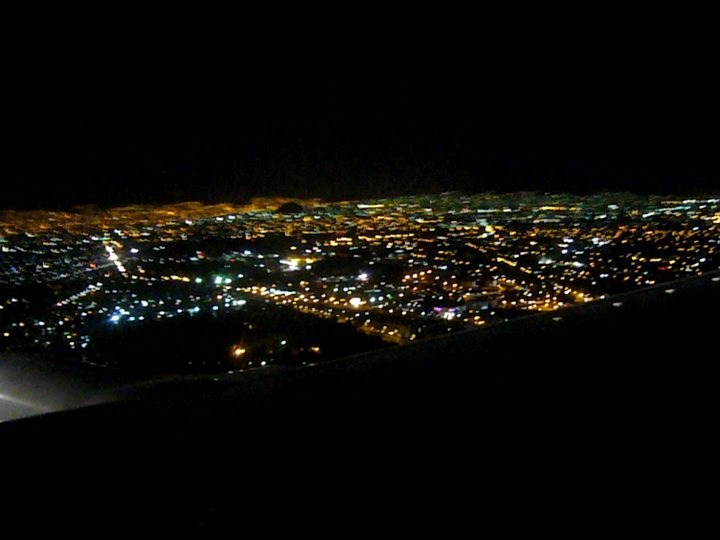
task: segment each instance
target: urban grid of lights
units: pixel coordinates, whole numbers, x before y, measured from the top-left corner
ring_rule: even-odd
[[[720,198],[641,197],[629,194],[569,195],[498,194],[465,195],[453,193],[356,202],[301,201],[305,211],[288,214],[275,211],[285,200],[261,199],[244,206],[191,203],[157,207],[131,207],[80,214],[56,212],[0,212],[0,349],[64,347],[79,352],[89,347],[96,329],[206,314],[219,317],[226,313],[249,309],[249,302],[263,302],[354,326],[358,331],[400,344],[453,330],[499,322],[527,312],[552,310],[719,268]],[[235,343],[228,354],[237,360],[253,357],[251,346]],[[40,286],[53,301],[39,304],[28,291]],[[280,335],[277,346],[290,347]],[[320,355],[320,346],[311,346],[310,351]]]

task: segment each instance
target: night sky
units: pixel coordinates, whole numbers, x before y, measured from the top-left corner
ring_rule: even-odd
[[[158,57],[140,67],[111,61],[73,66],[54,57],[41,64],[21,65],[12,73],[9,97],[4,98],[2,127],[5,140],[1,208],[62,208],[82,204],[114,205],[192,200],[240,202],[261,194],[336,199],[461,190],[473,192],[529,190],[587,192],[603,190],[695,193],[720,191],[717,88],[706,65],[683,61],[669,65],[664,58],[637,57],[616,65],[597,56],[580,56],[556,63],[538,55],[519,62],[503,60],[426,67],[401,75],[400,70],[344,69],[341,76],[331,70],[269,69],[250,72],[238,64],[208,65],[199,70]]]

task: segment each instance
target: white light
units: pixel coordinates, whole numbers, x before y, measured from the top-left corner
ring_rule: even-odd
[[[613,305],[613,307],[620,307],[624,304],[621,302],[615,302],[611,305]]]
[[[120,315],[112,315],[110,319],[112,322],[117,323],[120,319]]]
[[[675,291],[675,289],[671,288],[665,290],[665,293],[669,294],[673,294]]]
[[[140,251],[136,248],[132,248],[129,253],[136,254]]]
[[[282,265],[283,264],[288,266],[287,270],[290,271],[294,271],[298,270],[298,266],[299,262],[297,259],[282,259],[279,261]]]
[[[217,276],[214,281],[215,284],[218,285],[222,284],[223,278],[219,276]]]
[[[198,277],[195,278],[195,283],[199,284],[203,282],[202,278]]]
[[[369,277],[369,275],[368,274],[363,272],[359,274],[357,279],[361,281],[367,281]]]
[[[360,306],[362,304],[362,300],[361,299],[357,297],[354,297],[349,300],[350,305],[356,308]]]

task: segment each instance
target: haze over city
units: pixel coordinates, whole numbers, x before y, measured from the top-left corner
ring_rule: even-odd
[[[78,72],[53,94],[45,93],[46,83],[39,72],[18,79],[14,103],[3,123],[10,138],[6,147],[0,208],[61,209],[90,204],[108,207],[145,203],[161,204],[188,201],[244,203],[259,195],[342,200],[461,191],[469,193],[526,191],[585,194],[612,191],[652,194],[706,194],[720,191],[720,164],[716,152],[717,104],[707,81],[693,85],[643,78],[629,71],[605,76],[580,68],[572,72],[550,71],[545,84],[531,84],[534,71],[512,73],[499,66],[497,76],[473,77],[444,72],[404,77],[369,78],[362,75],[294,79],[291,73],[223,80],[209,87],[195,81],[158,80],[149,74],[140,87],[118,82],[112,74]]]

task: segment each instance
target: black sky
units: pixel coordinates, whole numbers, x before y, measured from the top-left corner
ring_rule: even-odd
[[[482,191],[540,190],[585,192],[603,190],[694,193],[720,191],[717,86],[708,64],[688,56],[674,58],[664,49],[607,56],[601,48],[560,58],[546,50],[509,56],[478,56],[451,63],[412,63],[412,69],[396,60],[380,69],[345,61],[340,69],[272,66],[250,71],[241,60],[219,62],[189,62],[181,55],[152,56],[141,63],[118,55],[79,62],[51,55],[38,62],[19,61],[6,71],[9,93],[3,100],[4,157],[1,208],[58,208],[81,204],[115,205],[186,200],[239,201],[258,195],[286,195],[300,197],[349,198],[451,190]]]

